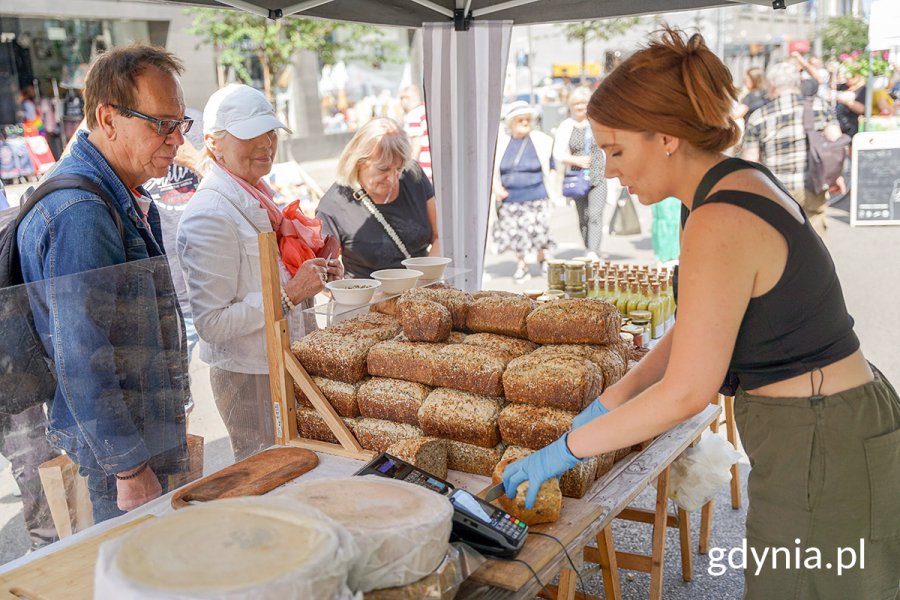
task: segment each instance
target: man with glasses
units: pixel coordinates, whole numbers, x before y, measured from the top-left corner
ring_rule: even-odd
[[[182,320],[164,259],[153,259],[164,255],[159,213],[141,184],[165,174],[191,126],[177,77],[184,70],[180,59],[160,48],[142,44],[112,49],[98,56],[89,68],[84,95],[88,131],[79,131],[69,152],[49,178],[75,174],[91,181],[47,193],[23,219],[17,233],[23,278],[32,287],[29,291],[36,328],[55,367],[57,386],[54,398],[48,399],[49,441],[69,454],[87,480],[96,523],[137,507],[167,491],[167,476],[186,471],[187,461],[184,403],[189,392]]]

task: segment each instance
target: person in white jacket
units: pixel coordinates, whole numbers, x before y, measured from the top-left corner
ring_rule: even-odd
[[[552,149],[553,139],[545,133],[531,129],[535,112],[526,101],[515,101],[506,108],[504,120],[508,133],[502,131],[498,139],[496,156],[494,163],[493,194],[497,204],[497,219],[494,224],[492,235],[494,252],[499,254],[511,249],[516,256],[517,268],[513,276],[515,281],[520,282],[530,278],[529,268],[526,262],[526,254],[535,253],[539,265],[543,267],[545,260],[545,251],[553,246],[549,228],[549,203],[547,186],[550,180],[550,171],[553,167]]]
[[[292,340],[305,334],[302,309],[310,306],[313,296],[323,290],[325,282],[343,277],[343,269],[337,256],[317,258],[315,253],[324,247],[320,222],[288,207],[283,215],[272,200],[272,192],[262,180],[272,167],[277,141],[275,130],[288,128],[276,118],[271,105],[259,91],[244,85],[230,85],[212,94],[204,111],[204,145],[210,167],[180,220],[177,236],[177,249],[200,342],[200,357],[210,365],[210,381],[215,400],[230,437],[236,462],[275,443],[266,351],[258,233],[276,231],[281,252],[282,305],[288,317]]]
[[[556,132],[553,153],[556,164],[568,176],[577,176],[583,172],[587,175],[590,185],[586,193],[577,195],[570,193],[564,188],[563,195],[572,197],[577,211],[582,238],[589,255],[595,258],[599,256],[603,233],[604,208],[607,200],[607,182],[604,174],[605,166],[605,156],[593,141],[593,137],[587,116],[587,108],[591,93],[590,88],[578,87],[570,94],[568,101],[570,117],[561,122]]]

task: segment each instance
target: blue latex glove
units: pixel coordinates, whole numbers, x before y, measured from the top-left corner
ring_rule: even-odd
[[[587,406],[583,411],[573,418],[572,425],[573,430],[591,421],[597,417],[608,413],[608,410],[601,402],[599,396]]]
[[[515,498],[519,485],[525,481],[529,482],[525,505],[526,509],[531,509],[535,502],[542,483],[549,478],[557,477],[579,464],[581,460],[575,457],[567,447],[568,432],[551,444],[508,465],[503,474],[504,489],[508,498]]]

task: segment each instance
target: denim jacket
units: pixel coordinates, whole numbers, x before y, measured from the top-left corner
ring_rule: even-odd
[[[110,474],[137,467],[148,460],[156,473],[184,472],[187,458],[184,405],[189,389],[183,325],[161,242],[158,211],[152,204],[147,217],[149,232],[139,216],[131,193],[84,131],[79,133],[70,153],[51,174],[76,173],[92,178],[115,202],[124,227],[124,243],[103,199],[79,189],[60,190],[45,196],[20,224],[17,234],[21,262],[37,329],[57,372],[57,390],[48,405],[50,442],[71,454],[78,465]]]

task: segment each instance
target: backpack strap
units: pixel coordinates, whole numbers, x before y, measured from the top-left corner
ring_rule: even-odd
[[[49,178],[38,185],[33,191],[27,192],[25,200],[16,219],[16,228],[39,201],[49,194],[64,189],[79,189],[97,195],[106,205],[116,226],[123,243],[125,239],[124,226],[114,201],[93,181],[86,176],[75,174],[61,174]]]

